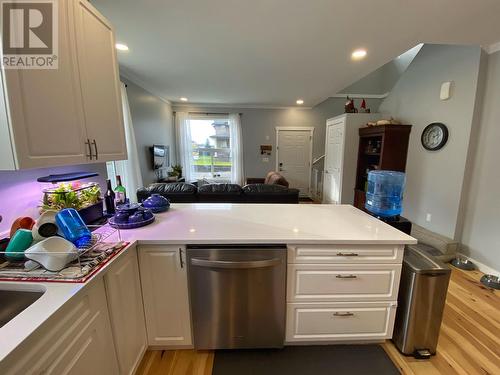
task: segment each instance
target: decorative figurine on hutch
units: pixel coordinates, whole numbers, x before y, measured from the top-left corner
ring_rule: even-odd
[[[371,113],[371,112],[370,108],[366,108],[366,103],[365,99],[362,99],[362,102],[360,108],[360,113]]]
[[[348,97],[347,96],[347,100],[345,104],[345,113],[357,113],[358,111],[355,107],[353,99],[351,99]]]

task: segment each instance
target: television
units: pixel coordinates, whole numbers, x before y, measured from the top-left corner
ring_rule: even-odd
[[[152,165],[154,170],[157,170],[163,168],[168,167],[170,163],[169,146],[161,145],[153,145],[153,147],[150,147],[152,159]]]

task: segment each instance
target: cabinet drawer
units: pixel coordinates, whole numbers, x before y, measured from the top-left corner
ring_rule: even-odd
[[[309,245],[288,245],[288,263],[318,263],[322,264],[327,263],[402,263],[404,245]]]
[[[319,265],[305,265],[290,264],[288,268],[287,302],[313,302],[336,301],[392,301],[397,299],[401,269],[401,265],[366,265],[362,264],[356,265],[337,265],[333,264]]]
[[[357,303],[301,304],[291,303],[287,304],[287,319],[286,342],[304,342],[381,340],[391,338],[396,310],[396,303],[386,302],[388,303]]]

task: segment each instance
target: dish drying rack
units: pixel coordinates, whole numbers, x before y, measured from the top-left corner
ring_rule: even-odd
[[[34,261],[28,260],[14,261],[8,260],[0,264],[0,280],[7,281],[17,281],[76,282],[81,283],[87,280],[106,264],[115,256],[129,244],[122,241],[120,230],[112,228],[106,225],[102,227],[89,225],[90,230],[96,229],[92,234],[91,241],[84,246],[77,248],[77,253],[75,259],[69,263],[64,269],[56,272],[46,270],[39,264]],[[53,252],[49,256],[67,256],[67,253]],[[116,234],[111,243],[105,240]],[[0,252],[0,254],[5,254],[5,252]]]

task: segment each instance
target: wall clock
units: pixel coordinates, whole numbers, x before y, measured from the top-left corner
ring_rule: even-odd
[[[449,133],[447,128],[444,124],[435,122],[437,123],[432,123],[425,127],[422,133],[421,138],[421,142],[424,148],[431,151],[436,151],[442,148],[447,143]]]

